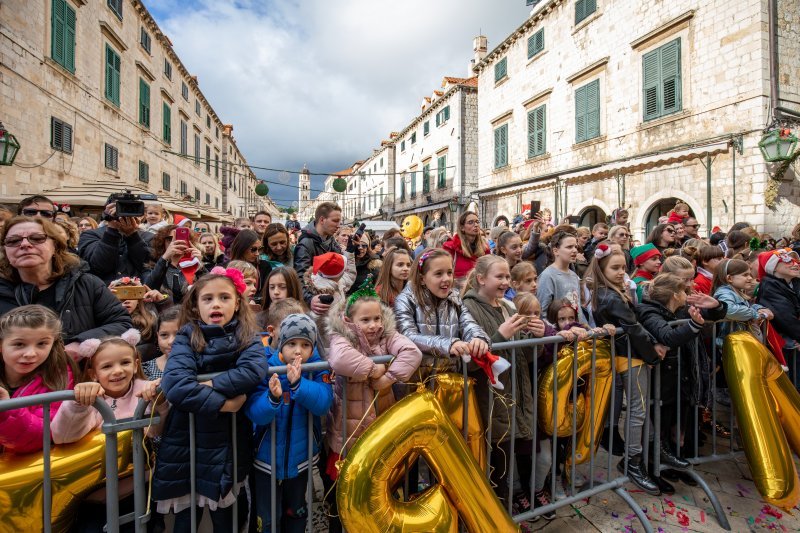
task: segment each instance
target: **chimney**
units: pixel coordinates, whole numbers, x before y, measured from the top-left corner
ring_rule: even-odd
[[[474,56],[469,65],[468,72],[468,77],[474,76],[473,68],[486,57],[487,53],[488,40],[486,36],[480,35],[474,38],[473,43]]]

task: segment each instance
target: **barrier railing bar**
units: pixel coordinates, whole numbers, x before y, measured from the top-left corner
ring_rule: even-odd
[[[43,406],[43,468],[44,472],[43,483],[43,523],[45,533],[50,533],[51,529],[52,497],[51,454],[51,441],[52,437],[50,427],[50,420],[51,404],[47,401]]]
[[[231,420],[233,472],[233,480],[232,491],[234,498],[232,513],[232,526],[234,532],[238,531],[238,500],[239,496],[238,479],[238,447],[237,424],[237,413],[235,412],[230,414]]]
[[[571,439],[571,462],[569,475],[570,487],[570,494],[575,494],[576,451],[575,453],[577,442],[577,400],[578,360],[578,347],[579,341],[577,336],[574,341],[573,348],[574,355],[572,359],[572,379],[573,383],[572,390],[572,416]],[[591,406],[588,406],[591,412]]]
[[[196,533],[197,529],[196,503],[197,501],[196,492],[196,436],[195,417],[194,413],[190,412],[189,417],[190,459],[190,517],[191,531]]]
[[[553,411],[552,415],[553,433],[551,440],[551,489],[550,493],[553,501],[557,500],[556,491],[558,459],[557,446],[557,434],[558,422],[557,418],[558,410],[558,374],[557,367],[559,348],[558,341],[554,344],[552,353],[553,359]],[[562,339],[560,336],[558,339]]]
[[[595,448],[596,437],[595,416],[594,409],[590,409],[590,426],[591,430],[590,435],[591,439],[589,469],[589,487],[590,489],[594,487],[594,470]],[[590,386],[590,398],[594,398],[595,396],[596,363],[597,347],[597,337],[593,336],[591,340],[592,344],[591,369]]]
[[[535,404],[532,413],[533,442],[532,447],[531,476],[529,480],[529,493],[532,499],[535,500],[536,490],[536,479],[538,454],[537,450],[542,440],[538,434],[538,410]],[[538,366],[539,346],[533,346],[532,377],[532,382],[533,401],[538,402]],[[530,503],[534,506],[534,500]]]
[[[313,533],[312,527],[313,507],[313,447],[315,437],[313,423],[313,414],[309,409],[307,412],[307,426],[308,443],[307,450],[308,454],[307,469],[308,480],[306,493],[307,513],[307,525],[306,529],[309,533]]]

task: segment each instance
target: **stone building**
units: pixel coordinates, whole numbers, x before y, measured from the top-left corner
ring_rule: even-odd
[[[255,195],[256,178],[232,137],[232,126],[224,124],[160,28],[140,0],[52,0],[35,2],[12,0],[3,2],[0,17],[0,119],[23,145],[13,167],[0,167],[0,202],[15,203],[23,196],[43,192],[58,202],[71,203],[75,213],[98,212],[109,193],[127,188],[156,194],[169,209],[205,220],[218,221],[264,209],[270,203]]]
[[[584,226],[606,218],[616,206],[628,207],[634,237],[639,240],[678,199],[689,204],[705,235],[714,224],[726,229],[736,221],[749,221],[762,231],[787,233],[799,217],[800,186],[791,167],[781,181],[771,180],[772,166],[766,164],[758,149],[763,129],[771,123],[771,104],[786,108],[781,117],[790,121],[800,107],[800,64],[797,60],[800,25],[800,4],[795,0],[774,0],[777,10],[775,29],[778,44],[777,73],[771,64],[769,0],[646,1],[624,0],[543,0],[534,7],[529,18],[477,64],[479,117],[479,197],[483,223],[489,225],[520,212],[534,200],[551,209],[556,220],[578,214]],[[777,76],[776,88],[770,89],[770,72]]]
[[[393,209],[391,191],[395,181],[394,177],[395,169],[395,141],[396,133],[391,133],[389,139],[381,142],[380,148],[374,149],[373,154],[354,169],[354,174],[349,178],[347,193],[345,197],[345,220],[351,222],[356,219],[361,220],[381,220],[390,217]]]

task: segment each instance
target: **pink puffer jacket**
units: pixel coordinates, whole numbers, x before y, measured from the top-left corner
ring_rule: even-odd
[[[40,404],[29,407],[0,412],[0,445],[6,451],[19,454],[36,452],[43,450],[43,425],[44,409]],[[13,394],[12,398],[17,398],[52,392],[43,382],[41,376],[37,375],[32,381],[20,388]],[[50,404],[50,421],[54,418],[61,405],[61,401]],[[67,390],[73,389],[74,381],[71,369],[67,366]]]
[[[352,447],[357,437],[382,413],[396,402],[391,387],[381,390],[374,407],[370,409],[376,393],[369,385],[368,377],[375,363],[368,357],[379,355],[391,355],[395,356],[386,373],[393,381],[407,382],[419,366],[423,354],[411,340],[396,331],[394,317],[391,309],[383,305],[383,331],[378,342],[372,346],[354,324],[343,321],[342,310],[344,306],[342,301],[341,305],[334,305],[330,310],[327,321],[330,338],[328,361],[336,377],[334,388],[334,401],[328,420],[327,432],[328,444],[333,452],[340,455],[343,447],[342,428],[342,403],[344,382],[347,381],[347,434],[345,438],[350,437],[348,448]]]

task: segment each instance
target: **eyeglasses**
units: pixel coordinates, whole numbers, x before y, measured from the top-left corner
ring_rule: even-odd
[[[368,247],[368,245],[364,244],[359,244],[358,247],[360,249],[367,249]]]
[[[684,224],[684,228],[685,227],[699,228],[701,226],[698,222],[697,224]]]
[[[49,237],[48,235],[41,233],[24,236],[15,236],[7,237],[4,242],[4,246],[12,248],[19,247],[23,240],[27,240],[31,245],[40,245],[44,243]]]
[[[53,218],[55,212],[51,210],[39,210],[30,208],[22,209],[22,214],[25,216],[33,217],[38,215],[45,218]]]
[[[622,238],[626,238],[630,237],[630,234],[624,233],[619,233],[618,232],[617,237]]]
[[[262,251],[263,249],[263,247],[255,246],[251,247],[250,248],[250,252],[253,253],[257,253]]]

